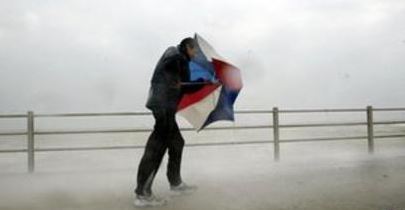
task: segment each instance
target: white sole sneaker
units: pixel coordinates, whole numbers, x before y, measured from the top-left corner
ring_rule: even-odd
[[[135,207],[140,208],[154,207],[158,207],[163,206],[167,204],[167,200],[162,198],[158,198],[154,196],[145,197],[139,196],[137,196],[134,201],[133,203]]]
[[[197,186],[192,185],[188,185],[184,183],[183,183],[178,186],[171,187],[171,194],[174,195],[187,195],[191,194],[197,190],[198,189]]]

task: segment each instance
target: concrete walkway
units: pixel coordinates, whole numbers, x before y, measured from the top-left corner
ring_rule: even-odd
[[[191,195],[179,197],[170,197],[165,172],[165,163],[163,163],[154,184],[154,190],[157,195],[170,198],[169,205],[155,209],[174,210],[245,210],[249,209],[278,210],[288,209],[323,210],[405,210],[405,140],[390,140],[376,143],[376,152],[373,156],[367,154],[366,142],[352,141],[281,144],[281,161],[277,163],[272,160],[273,150],[271,144],[227,146],[189,147],[185,149],[183,168],[183,178],[188,182],[199,186],[198,191]],[[31,176],[23,172],[20,159],[12,159],[16,154],[3,154],[0,158],[0,210],[35,210],[51,210],[60,209],[89,210],[136,209],[132,204],[136,170],[143,150],[112,150],[108,151],[43,152],[37,154],[36,172]]]

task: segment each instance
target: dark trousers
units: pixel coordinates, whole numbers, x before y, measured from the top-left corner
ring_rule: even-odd
[[[171,111],[164,109],[153,110],[153,115],[155,119],[155,124],[154,129],[147,142],[144,153],[138,168],[137,181],[137,187],[134,192],[138,195],[148,195],[152,194],[152,184],[155,176],[159,168],[165,153],[167,149],[169,157],[167,168],[167,175],[170,185],[175,186],[182,182],[180,171],[182,154],[184,144],[184,140],[181,134],[175,119],[175,111]]]

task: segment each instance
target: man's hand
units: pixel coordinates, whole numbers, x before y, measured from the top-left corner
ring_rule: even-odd
[[[216,85],[218,84],[222,84],[221,83],[218,79],[214,79],[210,81],[212,85],[213,84]]]

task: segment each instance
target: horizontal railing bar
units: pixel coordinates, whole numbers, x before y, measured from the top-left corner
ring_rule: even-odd
[[[270,110],[238,110],[233,113],[237,114],[270,114],[274,111]]]
[[[133,133],[140,132],[149,132],[153,130],[151,127],[147,129],[129,129],[107,130],[93,130],[71,131],[36,131],[35,134],[38,135],[45,135],[66,134],[85,134],[108,133],[118,133],[135,132]],[[321,124],[323,123],[311,124],[288,124],[280,125],[281,128],[288,128],[311,127],[323,127],[346,126],[353,126],[368,125],[364,122],[354,122],[352,123],[327,123]],[[218,127],[210,127],[204,130],[227,130],[250,129],[256,129],[273,128],[273,125],[256,125],[254,126],[240,126]],[[388,121],[384,122],[375,122],[374,125],[398,124],[405,124],[405,121]],[[21,135],[26,135],[26,132],[18,132],[14,133],[0,133],[0,136]],[[182,131],[193,131],[196,129],[190,128],[181,128]]]
[[[27,132],[7,132],[5,133],[0,133],[0,136],[16,136],[19,135],[17,136],[22,135],[27,135]]]
[[[144,146],[134,146],[136,145],[131,146],[127,145],[129,146],[113,146],[95,147],[78,147],[60,148],[38,148],[34,150],[37,152],[41,152],[58,151],[82,151],[101,150],[106,150],[125,149],[137,149],[146,147]]]
[[[58,151],[77,151],[98,150],[105,150],[126,149],[141,149],[145,147],[146,146],[133,146],[127,145],[129,146],[115,146],[95,147],[80,147],[60,148],[38,148],[34,150],[37,152]],[[232,145],[253,144],[266,143],[270,143],[273,141],[244,141],[246,142],[240,141],[242,142],[228,142],[208,143],[201,143],[189,144],[185,144],[185,147],[190,147],[207,146],[211,146]]]
[[[373,111],[405,111],[405,108],[373,108]]]
[[[287,124],[281,125],[278,127],[283,128],[288,128],[305,127],[326,127],[343,126],[352,126],[367,125],[367,123],[363,122],[354,122],[352,123],[325,123],[307,124]]]
[[[379,125],[394,124],[405,124],[405,121],[382,121],[378,122],[376,122],[372,123],[375,125]]]
[[[38,135],[45,135],[66,134],[86,134],[109,133],[120,133],[135,132],[133,133],[140,132],[149,132],[153,130],[151,127],[147,129],[129,129],[107,130],[93,130],[71,131],[36,131],[35,134]],[[312,127],[323,127],[346,126],[353,126],[368,125],[364,122],[354,122],[352,123],[327,123],[321,124],[323,123],[311,124],[288,124],[280,125],[281,128],[289,128]],[[250,129],[256,129],[273,128],[273,125],[256,125],[254,126],[240,126],[218,127],[213,127],[205,128],[205,130],[227,130]],[[398,124],[405,124],[405,121],[384,121],[382,122],[376,122],[373,124],[377,125]],[[27,135],[27,132],[10,132],[8,133],[0,133],[0,136]],[[181,128],[182,131],[193,131],[196,129],[190,128]]]
[[[33,116],[38,117],[83,117],[102,116],[140,116],[151,115],[151,112],[117,112],[115,113],[75,113],[57,114],[36,114]]]
[[[131,132],[135,133],[140,132],[149,132],[153,130],[151,127],[147,129],[129,129],[107,130],[92,130],[70,131],[36,131],[35,134],[38,135],[45,135],[66,134],[86,134],[109,133],[124,133]],[[352,123],[327,123],[305,124],[286,124],[278,126],[281,128],[290,128],[311,127],[325,127],[348,126],[357,126],[368,125],[364,122],[354,122]],[[273,125],[254,125],[252,126],[240,126],[218,127],[210,127],[204,129],[206,130],[229,130],[252,129],[256,129],[273,128]],[[397,124],[405,124],[405,121],[387,121],[385,122],[375,122],[374,124],[378,125]],[[21,132],[19,133],[0,133],[0,135],[26,135],[26,132]],[[196,129],[190,128],[182,128],[179,130],[186,131],[193,131]]]
[[[186,144],[185,146],[191,147],[206,146],[213,146],[230,145],[241,145],[254,144],[258,144],[273,143],[273,141],[271,140],[265,140],[261,141],[247,141],[229,142],[218,142],[206,143],[202,143]]]
[[[355,109],[350,108],[348,109],[301,109],[281,110],[278,112],[285,113],[303,113],[320,112],[363,112],[367,110],[365,109]],[[373,111],[405,111],[405,108],[373,108]]]
[[[280,140],[280,143],[285,143],[302,142],[309,142],[322,141],[326,141],[345,140],[352,140],[367,139],[367,136],[352,136],[348,137],[331,137],[319,138],[297,139],[292,139]],[[400,134],[398,135],[386,135],[374,136],[374,138],[381,138],[379,139],[386,138],[398,138],[405,137],[405,135],[400,135]]]
[[[51,135],[70,134],[88,134],[109,133],[127,133],[129,132],[134,133],[145,132],[149,132],[153,131],[152,127],[147,129],[128,129],[108,130],[94,130],[66,131],[37,131],[33,134],[38,135]],[[228,130],[249,129],[255,129],[272,128],[272,126],[268,125],[264,125],[260,126],[238,126],[232,127],[234,126],[224,127],[214,127],[206,128],[203,130]],[[179,130],[184,131],[193,131],[196,129],[192,128],[182,128]]]
[[[309,142],[314,141],[312,142],[321,141],[329,141],[346,140],[354,140],[365,139],[368,137],[366,136],[349,136],[347,137],[331,137],[313,138],[308,138],[290,139],[280,140],[280,143],[285,143],[302,142]]]
[[[367,110],[365,109],[294,109],[288,110],[289,109],[285,110],[279,110],[280,113],[310,113],[333,112],[363,112]]]
[[[218,127],[209,127],[203,129],[205,130],[233,130],[250,129],[258,129],[271,128],[274,126],[268,125],[254,125],[250,126],[236,126]],[[181,131],[195,131],[195,129],[193,128],[180,128]]]
[[[0,153],[14,153],[23,152],[27,152],[27,149],[15,149],[13,150],[0,150]]]
[[[237,126],[221,127],[208,127],[203,130],[232,130],[249,129],[260,129],[269,128],[273,128],[273,126],[271,125],[254,125],[250,126]],[[193,130],[195,129],[190,129]]]
[[[149,112],[124,112],[122,113],[76,113],[56,114],[35,114],[35,117],[81,117],[100,116],[141,116],[150,115],[153,113]],[[238,114],[269,114],[273,112],[270,110],[239,110],[241,111],[236,111],[233,113]]]
[[[405,137],[405,135],[401,134],[397,134],[399,135],[386,135],[374,136],[374,138],[400,138]]]
[[[59,151],[77,151],[100,150],[104,150],[127,149],[140,149],[146,146],[127,146],[116,146],[94,147],[81,147],[59,148],[36,148],[35,150],[36,152]],[[280,143],[308,142],[325,141],[334,141],[349,140],[353,140],[366,139],[368,136],[352,136],[348,137],[341,137],[319,138],[311,138],[289,139],[281,140]],[[266,140],[264,141],[250,141],[228,142],[221,142],[201,143],[187,144],[184,146],[188,147],[209,146],[233,145],[241,145],[256,144],[260,144],[273,143],[273,140]],[[375,138],[396,138],[405,137],[405,135],[384,135],[380,136],[375,136]],[[18,150],[0,150],[0,153],[7,153],[24,152],[28,151],[25,149],[20,149]]]
[[[20,114],[8,114],[6,115],[0,115],[0,118],[26,118],[27,116],[28,115]]]
[[[110,133],[126,133],[130,132],[134,133],[141,132],[148,132],[153,130],[150,128],[147,129],[129,129],[111,130],[84,130],[60,131],[35,131],[34,135],[51,135],[70,134],[91,134]]]

